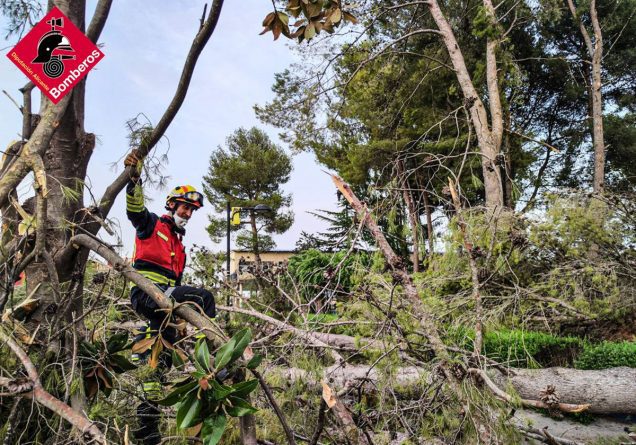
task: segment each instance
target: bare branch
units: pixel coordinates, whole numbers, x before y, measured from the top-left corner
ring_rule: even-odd
[[[159,122],[153,129],[149,137],[145,139],[139,148],[141,156],[146,156],[163,136],[182,105],[185,99],[196,64],[201,53],[216,28],[224,0],[214,0],[208,18],[195,37],[188,53],[174,97]],[[99,204],[100,213],[103,219],[107,216],[117,196],[125,186],[130,176],[132,167],[127,167],[112,184],[108,186]],[[95,233],[99,230],[97,226]]]
[[[81,413],[75,411],[69,406],[54,397],[43,388],[40,382],[38,373],[35,367],[26,353],[15,341],[0,328],[0,339],[7,344],[12,351],[18,357],[25,369],[29,378],[33,383],[33,388],[31,392],[22,395],[32,398],[39,403],[57,414],[83,433],[89,435],[97,444],[106,444],[106,438],[93,422]],[[5,381],[0,383],[8,383]]]

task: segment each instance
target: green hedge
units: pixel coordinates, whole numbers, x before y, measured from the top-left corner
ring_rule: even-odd
[[[572,365],[576,356],[584,347],[584,341],[575,337],[557,337],[547,333],[512,330],[510,331],[487,331],[484,337],[484,354],[493,359],[514,367],[536,367],[567,366]]]
[[[512,330],[503,330],[499,331],[486,331],[483,341],[483,352],[486,356],[504,364],[514,367],[539,367],[562,366],[573,367],[579,369],[604,369],[613,367],[624,366],[636,368],[636,342],[611,342],[593,343],[577,337],[562,337],[540,332]],[[451,341],[466,350],[472,350],[473,346],[474,332],[461,328],[452,330],[448,333]]]
[[[636,342],[625,342],[615,343],[606,341],[598,344],[587,344],[582,352],[577,358],[574,364],[577,369],[604,369],[613,367],[624,366],[636,368]]]

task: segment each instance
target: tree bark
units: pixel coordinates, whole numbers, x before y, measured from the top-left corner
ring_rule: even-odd
[[[602,74],[601,74],[603,50],[603,38],[596,7],[596,0],[591,0],[590,7],[590,20],[592,25],[594,36],[594,42],[591,38],[579,12],[577,10],[572,0],[567,0],[567,4],[574,19],[578,25],[590,58],[592,75],[589,90],[592,106],[592,135],[594,151],[594,165],[593,188],[594,192],[600,194],[604,192],[605,152],[603,122],[602,87]]]
[[[465,250],[468,257],[469,265],[471,271],[472,291],[471,295],[475,305],[475,329],[474,350],[475,356],[480,356],[483,342],[483,310],[478,268],[473,251],[473,244],[466,230],[467,226],[463,218],[462,207],[457,189],[453,180],[449,176],[448,181],[453,203]]]
[[[429,0],[427,5],[436,24],[441,33],[443,41],[449,54],[459,84],[465,100],[465,106],[469,111],[472,125],[475,129],[481,153],[486,201],[486,206],[491,208],[503,205],[503,192],[500,175],[496,164],[500,149],[501,141],[501,107],[496,77],[496,58],[495,54],[496,44],[490,41],[487,46],[487,70],[489,97],[492,105],[491,114],[494,110],[492,131],[489,127],[486,109],[475,88],[465,63],[463,55],[450,25],[441,10],[437,0]]]
[[[499,373],[493,374],[493,379],[499,387],[505,388],[507,384],[511,384],[522,398],[538,399],[540,392],[550,385],[554,385],[562,403],[577,404],[590,404],[589,412],[607,414],[621,413],[628,414],[636,414],[636,369],[624,367],[613,368],[602,370],[579,370],[557,367],[542,369],[512,369],[513,373],[507,377]]]
[[[587,411],[598,414],[636,414],[636,392],[633,387],[636,380],[636,368],[621,367],[602,370],[581,370],[554,367],[556,368],[532,369],[510,368],[510,375],[506,376],[497,370],[491,369],[486,373],[501,390],[512,386],[520,397],[527,400],[540,401],[542,392],[549,385],[555,386],[561,403],[572,405],[590,405]],[[325,369],[322,378],[330,382],[330,386],[336,391],[358,384],[364,381],[368,382],[370,388],[384,380],[389,382],[394,387],[400,389],[396,392],[405,397],[422,397],[418,387],[432,377],[430,370],[414,366],[398,367],[390,375],[368,365],[349,365],[345,368],[334,366]],[[309,385],[318,393],[321,389],[320,381],[312,376],[312,372],[296,368],[272,368],[271,372],[275,372],[291,383],[301,381]]]
[[[420,227],[419,218],[410,189],[404,166],[404,161],[400,159],[397,161],[398,177],[401,184],[403,199],[407,209],[412,235],[412,254],[413,272],[419,272],[419,264],[420,260],[419,249],[419,237]]]

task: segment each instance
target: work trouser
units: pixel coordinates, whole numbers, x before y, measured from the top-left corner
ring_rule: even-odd
[[[160,357],[158,366],[151,378],[147,379],[143,384],[145,399],[137,408],[139,427],[134,433],[134,437],[144,445],[158,445],[161,441],[159,427],[160,411],[155,401],[161,398],[164,381],[164,373],[168,371],[172,365],[172,356],[170,352],[164,349]],[[152,298],[136,286],[131,289],[131,300],[132,306],[136,313],[148,319],[149,323],[146,335],[157,335],[160,331],[163,339],[173,344],[177,341],[178,334],[176,328],[168,325],[174,319],[167,319],[169,314],[159,308]],[[187,286],[170,287],[157,285],[167,296],[177,303],[192,302],[197,304],[209,318],[214,318],[216,314],[215,309],[215,302],[212,293],[204,289]]]

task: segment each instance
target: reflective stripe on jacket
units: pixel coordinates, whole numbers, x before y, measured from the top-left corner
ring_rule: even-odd
[[[180,278],[184,270],[186,258],[185,249],[181,240],[181,236],[173,231],[174,224],[169,216],[165,215],[157,219],[151,235],[142,239],[136,236],[135,241],[135,251],[133,259],[133,265],[140,273],[158,284],[173,286]]]

